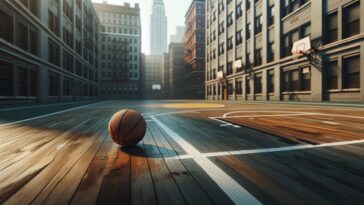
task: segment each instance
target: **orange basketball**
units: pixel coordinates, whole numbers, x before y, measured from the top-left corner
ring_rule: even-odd
[[[131,146],[135,145],[142,140],[145,134],[146,130],[146,124],[144,119],[141,114],[134,110],[121,110],[113,115],[109,123],[108,130],[114,142],[122,146]]]

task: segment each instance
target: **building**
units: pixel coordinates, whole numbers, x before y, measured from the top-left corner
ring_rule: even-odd
[[[145,58],[143,79],[143,83],[144,99],[159,99],[163,96],[161,94],[162,84],[161,74],[162,68],[162,56],[160,55],[146,55]]]
[[[170,97],[170,92],[169,87],[170,89],[169,80],[169,53],[163,53],[162,58],[161,78],[162,92],[162,98],[165,99],[169,99]]]
[[[126,3],[122,6],[116,5],[112,5],[105,3],[93,3],[100,20],[100,28],[101,80],[101,95],[103,98],[118,99],[135,99],[141,97],[141,35],[140,9],[138,3],[132,8],[129,3]]]
[[[8,102],[31,101],[35,102],[66,101],[97,98],[99,94],[98,45],[98,26],[99,22],[90,0],[63,1],[55,0],[24,0],[20,1],[0,1],[0,100]]]
[[[184,44],[182,43],[170,43],[169,48],[169,72],[168,70],[169,78],[169,82],[168,97],[174,99],[180,99],[185,98],[183,93],[184,83],[188,83],[189,82],[184,82],[185,66],[184,59]]]
[[[298,0],[290,1],[266,0],[249,1],[235,0],[226,1],[218,0],[207,0],[206,29],[206,87],[207,99],[249,100],[320,101],[364,101],[364,2],[357,0],[329,1]],[[295,60],[291,53],[292,46],[294,42],[309,36],[315,53],[307,57],[303,56]],[[224,74],[224,78],[218,79],[218,75]]]
[[[186,66],[184,80],[185,83],[184,92],[185,97],[191,99],[205,99],[205,33],[205,0],[193,0],[185,16],[186,19],[185,24],[186,29],[185,34],[185,62]]]
[[[176,34],[170,36],[170,42],[173,43],[183,43],[184,41],[185,27],[181,26],[177,26],[176,29]]]
[[[151,43],[151,50],[150,54],[153,55],[163,55],[161,54],[167,52],[167,18],[165,12],[164,4],[163,0],[153,0],[153,5],[151,19],[151,25],[150,29],[151,29],[150,33],[151,37],[150,41]]]

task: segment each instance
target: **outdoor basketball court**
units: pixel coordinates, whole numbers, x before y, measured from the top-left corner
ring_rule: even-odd
[[[60,111],[56,113],[15,122],[1,118],[0,133],[0,203],[11,204],[164,204],[338,204],[363,204],[364,200],[364,106],[297,104],[235,103],[195,101],[106,101]],[[113,143],[107,132],[107,123],[114,112],[125,108],[137,110],[143,114],[147,123],[147,132],[143,142],[132,148],[121,148]],[[16,109],[11,112],[25,112]]]

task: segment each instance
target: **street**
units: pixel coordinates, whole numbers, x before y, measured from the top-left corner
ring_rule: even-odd
[[[364,204],[364,106],[359,104],[271,103],[251,103],[214,101],[114,101],[54,105],[47,113],[30,106],[0,110],[0,204],[212,204]],[[142,113],[147,123],[147,132],[143,141],[135,147],[126,148],[115,145],[108,134],[107,127],[110,117],[119,109],[134,109]]]

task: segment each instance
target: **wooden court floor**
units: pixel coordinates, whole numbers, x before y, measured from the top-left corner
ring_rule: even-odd
[[[170,133],[151,118],[147,117],[147,132],[143,141],[134,148],[122,148],[113,143],[107,132],[108,120],[117,109],[111,106],[114,102],[98,107],[88,107],[21,123],[0,127],[0,204],[183,204],[234,204],[234,200],[198,162]],[[206,158],[243,187],[262,204],[364,204],[364,143],[352,144],[313,149],[295,150],[284,152],[271,152],[256,154],[228,154],[238,148],[233,147],[229,150],[221,150],[223,154],[213,152]],[[277,138],[277,144],[271,144],[266,147],[282,147],[282,138],[293,143],[286,145],[317,145],[329,143],[364,140],[364,111],[360,109],[306,109],[294,108],[276,112],[254,111],[263,107],[251,105],[244,107],[244,112],[236,105],[227,105],[228,111],[222,109],[188,114],[158,117],[161,122],[180,135],[193,146],[214,150],[222,148],[217,144],[221,137],[221,133],[240,134],[237,139],[244,138],[245,131],[253,137],[236,141],[236,146],[254,144],[254,135],[261,138],[270,134],[272,139]],[[161,109],[156,106],[143,106],[137,109],[142,113],[153,112],[158,108],[158,112],[179,112],[184,110]],[[215,117],[223,122],[239,125],[240,129],[222,126],[208,117]],[[190,138],[194,132],[201,138]],[[209,125],[205,135],[202,129]],[[246,108],[253,109],[247,113]]]

